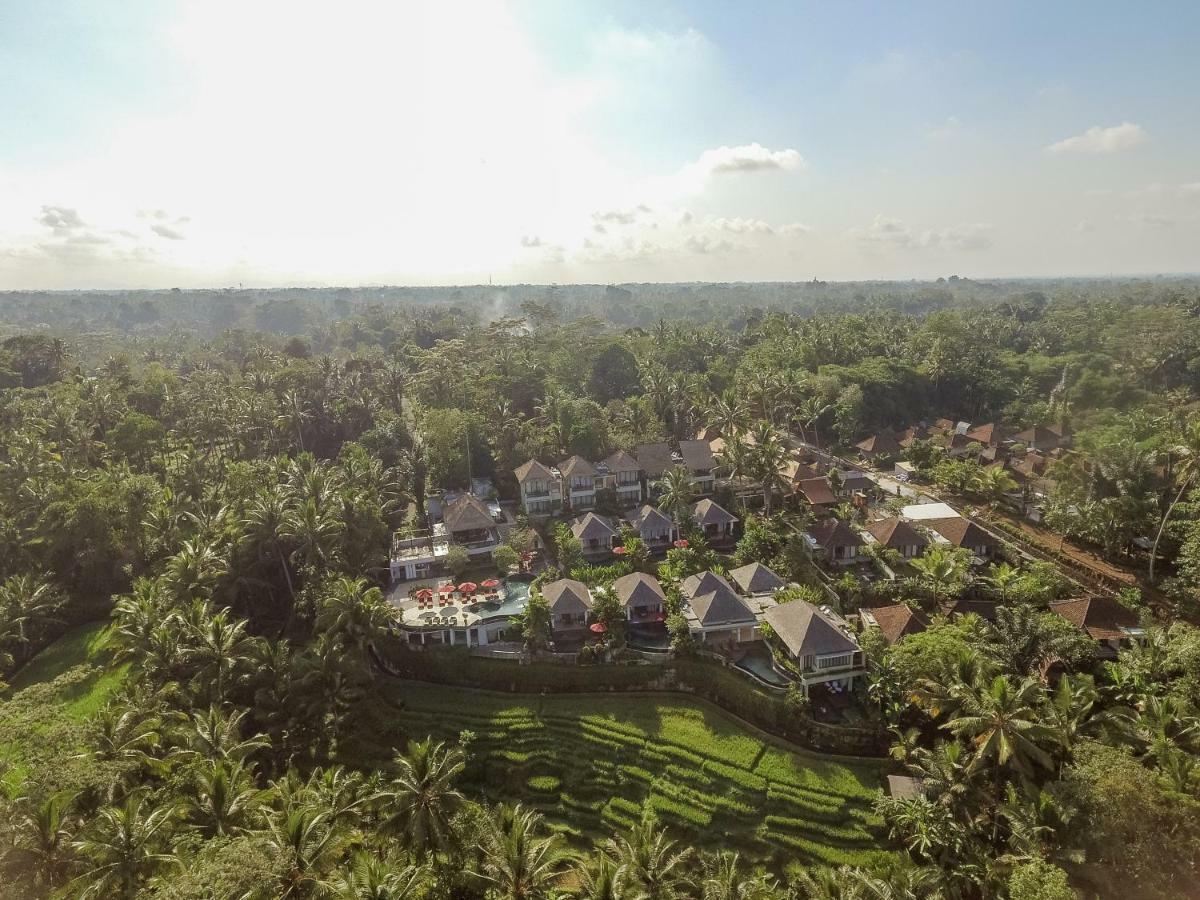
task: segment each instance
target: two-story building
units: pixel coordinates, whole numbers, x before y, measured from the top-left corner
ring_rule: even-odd
[[[696,526],[702,530],[705,536],[710,542],[718,544],[731,542],[734,538],[735,527],[740,520],[708,497],[694,503],[692,510],[692,516]]]
[[[848,691],[853,688],[854,678],[866,675],[864,654],[852,636],[848,625],[833,614],[802,600],[796,600],[769,608],[763,618],[800,672],[799,679],[806,696],[813,685],[823,684],[835,692]]]
[[[709,495],[713,493],[715,483],[714,470],[717,464],[709,442],[705,440],[680,440],[676,462],[686,468],[690,475],[694,493],[700,496]]]
[[[548,467],[536,460],[531,459],[513,471],[519,486],[521,504],[529,516],[550,516],[561,512],[563,508],[563,482],[561,473]]]
[[[559,464],[558,468],[562,481],[562,488],[564,492],[564,508],[575,511],[585,511],[595,508],[596,478],[597,470],[592,464],[580,456],[574,455]]]
[[[459,496],[441,510],[442,521],[434,523],[431,529],[396,534],[393,539],[390,557],[390,574],[393,581],[410,580],[429,577],[442,571],[451,546],[461,546],[473,557],[490,555],[501,543],[498,523],[486,504],[473,494],[467,493]]]
[[[616,493],[617,499],[622,508],[636,507],[641,504],[644,496],[639,463],[628,453],[619,450],[612,454],[596,466],[596,488],[612,490]]]

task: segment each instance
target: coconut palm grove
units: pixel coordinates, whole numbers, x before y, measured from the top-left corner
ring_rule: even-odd
[[[1200,283],[1193,279],[979,281],[959,277],[926,282],[0,293],[0,895],[6,898],[331,898],[720,900],[1177,898],[1200,894]]]

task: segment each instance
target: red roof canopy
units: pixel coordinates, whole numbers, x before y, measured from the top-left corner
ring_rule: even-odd
[[[590,627],[590,631],[594,633],[601,634],[605,633],[607,631],[607,627],[601,622],[594,622]]]
[[[679,539],[673,542],[673,546],[677,548],[686,548],[690,545],[687,539]]]
[[[465,582],[457,586],[458,590],[463,593],[473,593],[477,590],[478,586],[475,582]]]
[[[481,583],[481,586],[485,588],[492,589],[500,586],[500,581],[494,578],[489,578]]]
[[[452,583],[447,583],[441,585],[438,589],[439,593],[452,593],[456,590],[456,586]]]
[[[433,591],[428,588],[423,588],[416,592],[416,598],[427,599],[433,597]]]

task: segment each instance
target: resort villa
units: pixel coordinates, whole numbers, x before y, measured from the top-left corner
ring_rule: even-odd
[[[625,609],[627,618],[631,623],[660,622],[664,619],[666,597],[658,579],[645,573],[636,572],[617,578],[612,587],[615,595]]]
[[[441,508],[441,521],[433,523],[432,528],[406,532],[397,532],[393,538],[390,561],[390,574],[393,581],[410,580],[434,576],[443,569],[445,559],[452,545],[461,546],[472,557],[489,556],[501,542],[499,527],[504,518],[497,505],[495,512],[474,494],[464,493]]]
[[[576,454],[552,467],[532,459],[514,470],[522,506],[528,515],[535,517],[549,516],[565,511],[583,511],[595,508],[597,491],[612,490],[620,506],[625,509],[636,507],[658,493],[656,483],[672,468],[681,467],[689,473],[694,492],[701,496],[711,494],[715,487],[716,461],[708,440],[685,440],[679,442],[677,450],[665,441],[640,445],[631,453],[618,450],[600,462],[591,462]]]
[[[677,532],[675,523],[670,516],[650,504],[645,504],[636,510],[628,512],[623,516],[651,551],[665,550],[673,541]]]
[[[693,505],[692,516],[696,526],[702,530],[706,538],[711,542],[718,543],[731,541],[734,537],[734,528],[740,520],[712,500],[706,498],[700,500]]]
[[[602,517],[589,511],[583,516],[576,519],[571,523],[570,529],[573,536],[579,540],[584,556],[595,557],[604,556],[611,554],[617,534],[616,530]]]
[[[708,571],[685,578],[681,585],[681,594],[684,600],[684,613],[690,630],[699,642],[744,643],[756,640],[760,637],[757,616],[754,609],[740,597],[726,579],[712,572]]]
[[[580,581],[565,578],[543,585],[541,592],[551,611],[551,629],[554,634],[567,634],[585,631],[588,625],[588,619],[593,603],[589,588]]]
[[[799,671],[799,681],[806,694],[813,685],[824,684],[835,692],[851,690],[855,678],[866,674],[864,654],[850,633],[848,625],[833,614],[802,600],[795,601],[774,606],[765,613],[765,621],[771,628],[775,636]]]

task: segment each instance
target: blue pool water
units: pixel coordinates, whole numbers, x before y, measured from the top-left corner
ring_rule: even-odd
[[[471,610],[485,619],[512,616],[523,612],[527,604],[530,588],[530,583],[526,581],[505,579],[502,598],[498,601],[479,603]]]
[[[772,665],[772,659],[770,651],[763,644],[751,648],[737,663],[736,666],[757,676],[768,683],[780,686],[788,686],[790,680],[776,672]]]

